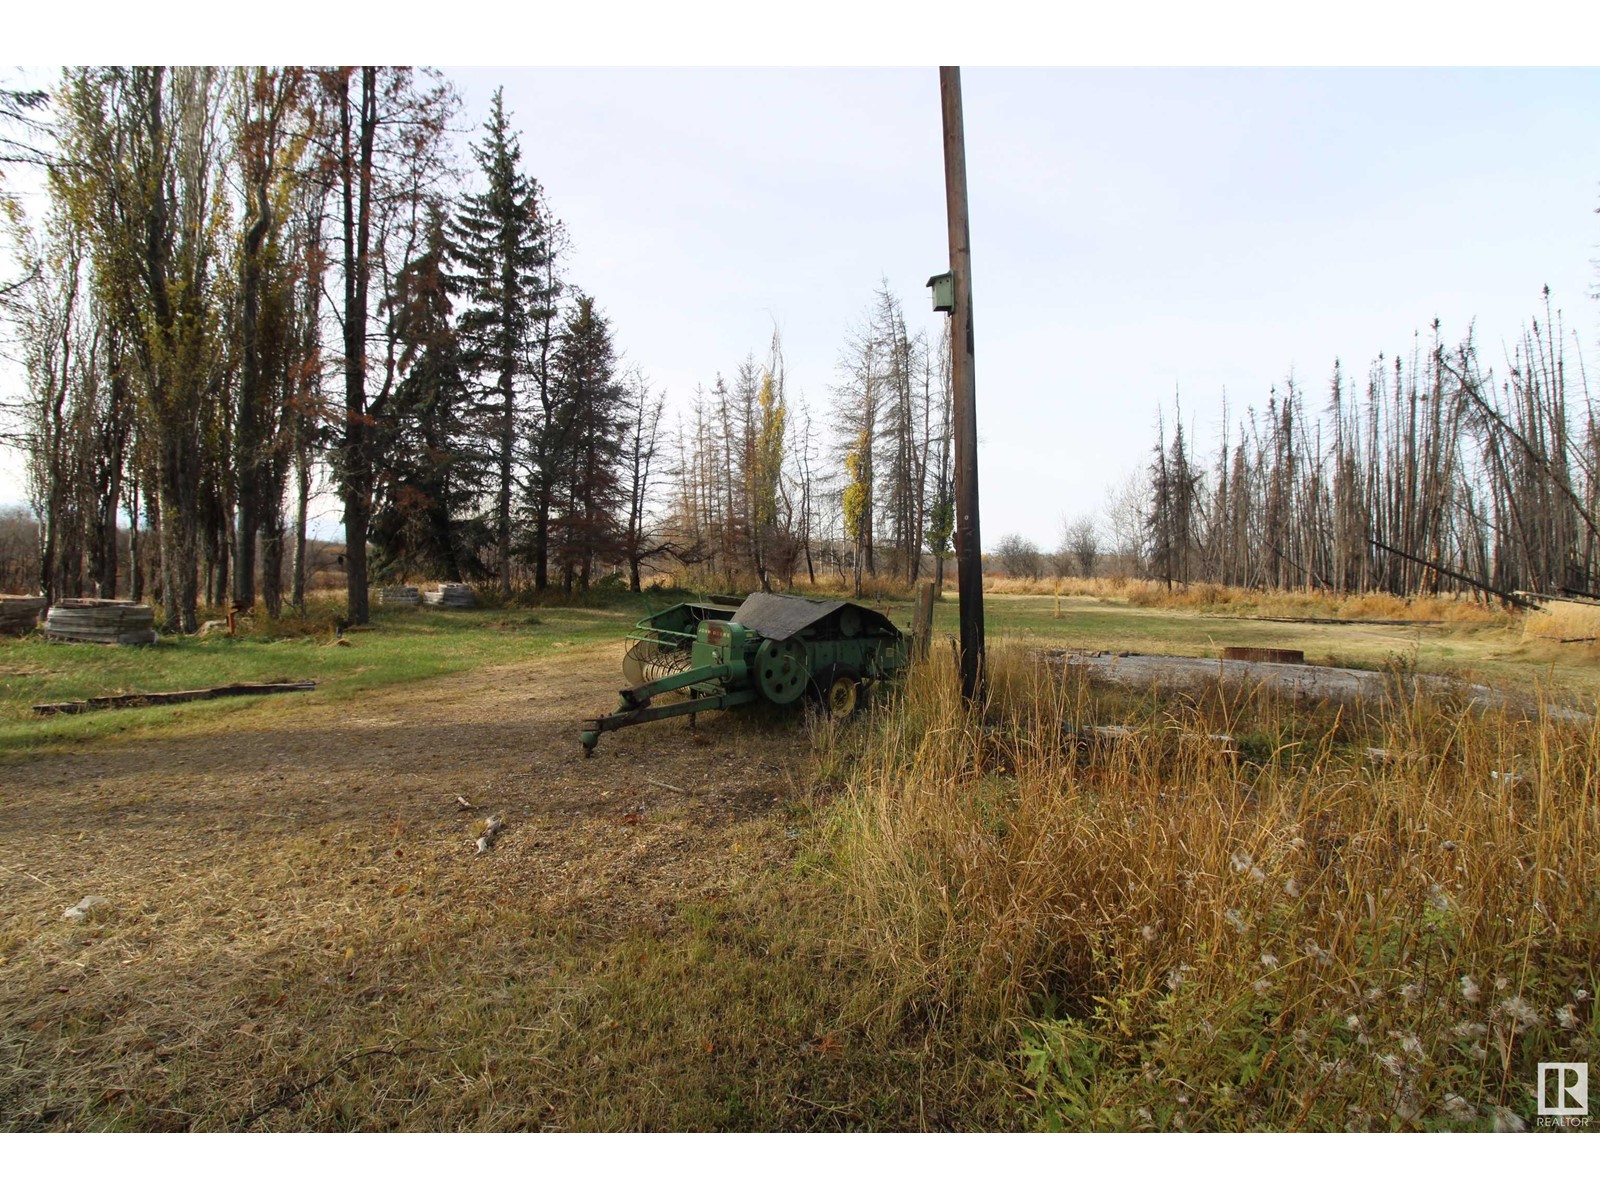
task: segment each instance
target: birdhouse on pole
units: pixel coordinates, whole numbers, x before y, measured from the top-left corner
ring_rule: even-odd
[[[933,308],[935,312],[953,313],[955,305],[955,286],[953,273],[946,272],[930,277],[925,286],[932,290]]]

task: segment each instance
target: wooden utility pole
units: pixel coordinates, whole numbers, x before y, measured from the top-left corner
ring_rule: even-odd
[[[940,67],[950,270],[954,286],[952,337],[956,523],[955,544],[958,571],[961,683],[964,701],[981,704],[985,696],[984,643],[981,542],[979,522],[974,356],[966,169],[959,67]]]

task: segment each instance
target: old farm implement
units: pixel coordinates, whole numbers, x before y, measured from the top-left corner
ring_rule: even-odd
[[[602,732],[657,720],[761,702],[789,708],[811,698],[833,717],[849,716],[860,703],[862,688],[899,672],[908,660],[907,637],[884,615],[854,603],[756,593],[735,607],[715,604],[679,604],[636,625],[623,660],[624,687],[616,712],[584,721],[580,737],[586,756],[592,753]]]

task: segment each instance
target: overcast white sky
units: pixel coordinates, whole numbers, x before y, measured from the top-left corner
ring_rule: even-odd
[[[1107,488],[1146,460],[1158,410],[1181,392],[1184,415],[1208,447],[1218,430],[1223,394],[1238,413],[1292,371],[1318,400],[1336,357],[1360,375],[1376,354],[1409,353],[1413,334],[1438,316],[1448,339],[1475,323],[1486,350],[1516,339],[1546,284],[1590,357],[1600,341],[1600,306],[1593,301],[1600,226],[1600,70],[1549,69],[969,68],[963,74],[971,205],[982,519],[986,544],[1014,531],[1053,544],[1061,517],[1099,510]],[[461,124],[475,137],[495,85],[503,85],[525,157],[574,239],[568,275],[610,315],[618,346],[679,404],[782,330],[792,389],[818,410],[828,403],[841,343],[886,278],[916,324],[935,329],[924,280],[947,265],[937,71],[922,68],[445,67],[466,101]],[[1141,42],[1138,26],[1122,26],[1103,56],[1068,52],[1061,25],[1026,27],[997,18],[972,46],[978,60],[1086,57],[1108,61],[1267,61],[1361,61],[1375,55],[1438,62],[1426,22],[1393,47],[1373,30],[1346,28],[1330,43],[1311,29],[1236,41],[1214,27],[1186,45],[1170,23]],[[789,36],[775,17],[752,40],[640,43],[638,27],[613,61],[842,61],[812,27]],[[1598,43],[1589,15],[1551,24],[1560,37],[1477,25],[1477,43],[1444,45],[1462,61],[1559,60]],[[440,57],[480,58],[487,47],[517,57],[522,43],[462,42],[459,29],[438,44]],[[574,39],[554,61],[604,61],[604,46]],[[21,499],[13,464],[0,464],[0,504]],[[233,61],[225,45],[188,58]],[[1452,7],[1457,18],[1506,10]]]
[[[1438,316],[1450,338],[1475,321],[1489,347],[1514,338],[1547,284],[1593,350],[1597,308],[1588,298],[1600,227],[1600,71],[968,69],[963,76],[969,158],[983,526],[989,542],[1010,531],[1053,540],[1060,515],[1096,509],[1108,486],[1145,459],[1158,407],[1180,396],[1202,438],[1217,430],[1224,389],[1234,409],[1260,402],[1291,371],[1318,392],[1337,358],[1361,368],[1373,355],[1410,351],[1412,334]],[[474,113],[500,82],[523,135],[525,155],[576,238],[572,274],[611,314],[620,344],[678,399],[765,345],[774,321],[783,333],[791,380],[814,405],[827,402],[842,339],[885,277],[916,322],[934,326],[924,280],[947,264],[937,75],[923,70],[452,71]]]

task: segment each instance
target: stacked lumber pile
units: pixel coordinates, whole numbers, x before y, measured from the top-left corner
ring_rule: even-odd
[[[397,585],[383,587],[379,593],[379,603],[385,606],[418,606],[421,601],[421,592],[416,586]]]
[[[422,600],[430,606],[460,608],[476,608],[475,596],[470,586],[458,583],[442,583],[437,590],[429,590],[422,594]]]
[[[148,605],[125,601],[83,598],[60,600],[48,610],[45,623],[45,632],[52,640],[130,645],[151,644],[158,640],[153,627],[153,609]]]
[[[44,596],[17,596],[5,595],[0,597],[0,635],[21,635],[33,629],[47,606]]]

